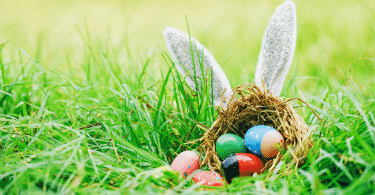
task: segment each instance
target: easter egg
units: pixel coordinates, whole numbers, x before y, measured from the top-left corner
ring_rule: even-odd
[[[224,178],[219,174],[213,171],[203,171],[200,169],[198,169],[194,174],[196,175],[192,178],[194,182],[198,183],[199,182],[202,184],[200,185],[209,186],[224,186],[223,182],[225,182]]]
[[[258,126],[251,127],[246,133],[244,137],[245,143],[248,148],[252,153],[262,157],[269,158],[275,157],[279,153],[278,148],[283,147],[284,145],[284,139],[282,135],[275,129],[269,126],[263,125],[256,125]]]
[[[197,152],[191,151],[185,151],[181,153],[172,161],[171,168],[176,171],[183,173],[184,178],[185,177],[188,175],[189,175],[195,171],[200,168],[200,158]]]
[[[241,177],[247,176],[251,176],[251,174],[256,173],[260,174],[262,169],[264,166],[262,162],[256,155],[248,153],[237,153],[232,155],[231,155],[225,159],[222,163],[222,167],[224,171],[226,178],[226,180],[230,183],[232,179],[233,178],[238,176]]]
[[[244,139],[237,135],[228,133],[226,134],[224,134],[219,137],[216,143],[216,151],[219,156],[220,159],[222,160],[228,157],[229,155],[237,153],[245,153],[247,150]]]

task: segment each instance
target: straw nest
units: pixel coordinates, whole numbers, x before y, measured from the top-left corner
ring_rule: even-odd
[[[304,164],[308,151],[313,145],[313,141],[309,129],[303,118],[287,103],[291,100],[297,99],[309,105],[298,98],[293,98],[284,100],[277,96],[272,95],[268,90],[261,90],[254,84],[244,84],[237,87],[233,90],[233,94],[227,105],[226,111],[219,111],[219,115],[210,128],[204,128],[206,132],[198,141],[201,143],[198,149],[205,156],[202,165],[207,164],[210,169],[220,173],[221,171],[221,162],[215,148],[216,141],[222,135],[226,133],[233,133],[243,138],[249,128],[256,125],[267,125],[272,127],[279,131],[284,138],[284,149],[280,151],[276,157],[270,159],[262,158],[264,165],[262,172],[269,170],[269,176],[280,161],[284,160],[286,164],[286,172],[279,173],[283,175]],[[312,112],[320,119],[314,111]]]

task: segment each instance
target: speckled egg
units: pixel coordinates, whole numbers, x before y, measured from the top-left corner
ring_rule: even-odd
[[[270,158],[274,157],[279,153],[278,148],[283,147],[284,147],[284,139],[282,135],[275,129],[269,126],[263,125],[256,125],[258,126],[251,127],[246,133],[244,137],[245,143],[247,147],[252,153],[257,155],[261,157]]]
[[[197,183],[199,182],[202,184],[200,185],[209,186],[224,186],[224,182],[225,184],[226,182],[223,177],[219,174],[213,171],[203,171],[200,169],[193,173],[196,175],[193,177],[193,181]]]
[[[245,153],[247,150],[244,139],[239,136],[234,134],[227,133],[222,135],[221,135],[218,139],[216,143],[216,151],[219,156],[220,159],[222,160],[228,157],[229,155],[237,153]]]
[[[225,159],[222,163],[222,167],[224,171],[226,178],[229,184],[233,178],[236,177],[241,177],[250,176],[254,173],[256,173],[260,174],[264,166],[262,162],[256,155],[248,153],[237,153],[232,155],[231,155]]]
[[[199,154],[195,151],[185,151],[181,153],[172,161],[171,168],[176,171],[183,173],[184,178],[185,177],[188,175],[189,175],[200,168],[200,159]]]

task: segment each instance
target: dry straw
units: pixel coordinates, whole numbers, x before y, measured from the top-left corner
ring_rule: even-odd
[[[295,110],[288,104],[289,101],[297,99],[310,107],[306,102],[298,98],[293,98],[284,100],[277,96],[272,95],[268,90],[261,90],[254,84],[243,84],[233,89],[233,94],[228,103],[228,108],[224,111],[219,111],[219,115],[210,128],[205,128],[201,126],[206,132],[199,140],[194,140],[200,142],[199,151],[205,156],[202,165],[207,164],[210,169],[220,173],[221,171],[221,162],[215,150],[215,145],[218,138],[225,133],[232,133],[244,137],[244,135],[249,128],[256,125],[265,125],[272,126],[283,135],[285,143],[285,148],[290,150],[282,150],[276,157],[269,159],[261,158],[265,166],[262,172],[269,170],[269,177],[275,167],[280,161],[284,160],[286,164],[286,171],[278,174],[283,175],[304,164],[308,151],[313,145],[313,141],[310,133],[309,128],[301,116],[297,114]],[[321,120],[314,111],[312,112]],[[289,160],[286,161],[287,155]]]

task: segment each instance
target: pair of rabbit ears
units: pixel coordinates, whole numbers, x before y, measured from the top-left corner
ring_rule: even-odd
[[[262,44],[255,73],[255,83],[259,88],[263,88],[263,84],[274,95],[280,95],[286,76],[291,65],[296,44],[297,27],[296,20],[296,9],[293,1],[287,0],[276,8],[268,24],[263,37]],[[194,38],[174,28],[167,27],[163,33],[169,51],[178,71],[185,76],[187,72],[186,82],[194,91],[198,85],[199,90],[202,74],[201,70],[211,74],[213,96],[215,105],[230,98],[232,90],[225,74],[212,55]],[[200,68],[203,64],[203,69]]]

